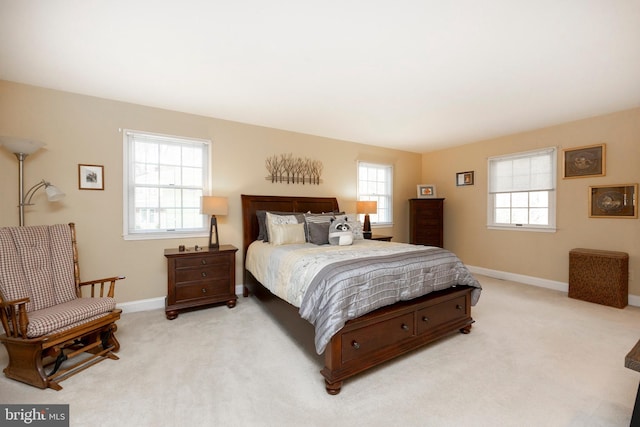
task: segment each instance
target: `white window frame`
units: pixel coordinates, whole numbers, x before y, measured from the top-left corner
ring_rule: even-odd
[[[543,232],[556,232],[557,152],[557,147],[549,147],[540,149],[500,156],[496,156],[488,158],[488,192],[487,215],[487,228],[492,229],[501,229]],[[496,194],[509,194],[512,198],[515,193],[528,193],[527,210],[531,211],[531,195],[535,192],[547,192],[548,196],[547,204],[548,214],[548,224],[510,223],[496,223]],[[515,162],[539,161],[543,159],[547,163],[548,170],[537,174],[531,172],[531,167],[520,171],[514,168],[506,173],[502,180],[498,177],[498,164],[514,166]],[[508,208],[513,210],[513,205]]]
[[[376,201],[378,213],[369,215],[372,227],[388,227],[393,226],[393,165],[387,164],[381,164],[363,161],[357,161],[357,201]],[[370,170],[375,169],[385,174],[385,179],[381,181],[376,179],[372,180],[378,183],[376,191],[369,191],[361,186],[361,181],[372,181],[369,179],[364,179],[360,176],[361,166]],[[359,219],[363,222],[363,217]]]
[[[200,237],[208,236],[209,230],[208,216],[201,215],[200,226],[192,228],[170,229],[134,230],[135,216],[134,196],[136,186],[135,182],[133,145],[136,138],[144,139],[161,144],[174,145],[183,144],[201,146],[204,152],[202,158],[202,181],[200,186],[178,186],[178,188],[201,191],[201,195],[208,195],[211,181],[211,174],[210,170],[212,145],[210,140],[182,137],[127,129],[123,129],[123,239],[128,240],[162,239],[177,238]],[[161,188],[176,188],[175,184],[167,185],[156,184],[147,186]]]

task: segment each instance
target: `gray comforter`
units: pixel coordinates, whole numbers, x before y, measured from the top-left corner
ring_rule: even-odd
[[[322,354],[333,335],[343,327],[346,322],[376,309],[403,300],[409,300],[436,291],[459,285],[467,285],[477,288],[472,291],[472,305],[476,304],[480,296],[481,286],[455,254],[443,249],[434,247],[426,247],[422,250],[383,256],[377,256],[340,261],[324,266],[313,278],[303,296],[299,311],[301,316],[315,326],[315,346],[318,354]]]

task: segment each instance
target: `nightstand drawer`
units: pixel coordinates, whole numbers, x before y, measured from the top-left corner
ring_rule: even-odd
[[[460,296],[422,309],[417,312],[417,333],[420,334],[428,331],[448,322],[464,318],[468,315],[467,313],[468,309],[465,296]]]
[[[229,279],[220,279],[213,281],[204,281],[199,283],[195,283],[187,285],[176,285],[175,291],[176,293],[176,300],[181,301],[193,299],[197,299],[211,297],[229,292]]]
[[[222,264],[229,264],[229,257],[225,256],[212,256],[200,255],[202,256],[180,258],[176,259],[175,264],[176,269],[196,267],[201,267],[210,265],[218,267]]]
[[[228,277],[228,273],[229,263],[222,263],[217,268],[211,267],[206,268],[180,269],[176,269],[175,275],[176,279],[176,285],[181,283],[202,280],[207,280],[224,278]]]

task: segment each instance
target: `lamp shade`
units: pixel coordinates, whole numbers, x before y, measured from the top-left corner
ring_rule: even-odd
[[[201,213],[215,216],[216,215],[228,215],[228,200],[226,197],[202,196],[201,199]]]
[[[375,201],[357,201],[356,206],[356,212],[359,214],[373,214],[377,213],[377,202]]]
[[[58,201],[62,200],[65,196],[65,193],[55,186],[51,184],[47,184],[45,187],[45,191],[47,195],[48,200],[52,202]]]
[[[22,154],[29,155],[35,152],[41,148],[45,145],[43,142],[26,139],[22,138],[4,137],[0,137],[0,144],[4,146],[6,149],[15,154]]]

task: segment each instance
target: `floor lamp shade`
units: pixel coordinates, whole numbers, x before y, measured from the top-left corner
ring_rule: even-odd
[[[201,196],[201,213],[204,214],[211,215],[209,239],[209,249],[219,249],[219,238],[216,215],[228,215],[228,201],[227,197]]]
[[[369,214],[373,214],[377,213],[377,201],[356,201],[356,212],[359,214],[364,214],[363,235],[365,239],[370,239],[372,236],[370,220]]]
[[[59,201],[66,196],[61,190],[50,183],[44,180],[34,185],[25,192],[24,187],[24,162],[27,156],[37,151],[45,145],[43,142],[20,138],[4,137],[0,137],[0,144],[9,151],[15,154],[19,164],[18,174],[19,174],[18,190],[19,204],[18,202],[19,216],[19,225],[24,226],[24,207],[32,205],[31,201],[36,192],[41,188],[44,188],[48,199],[51,202]]]

